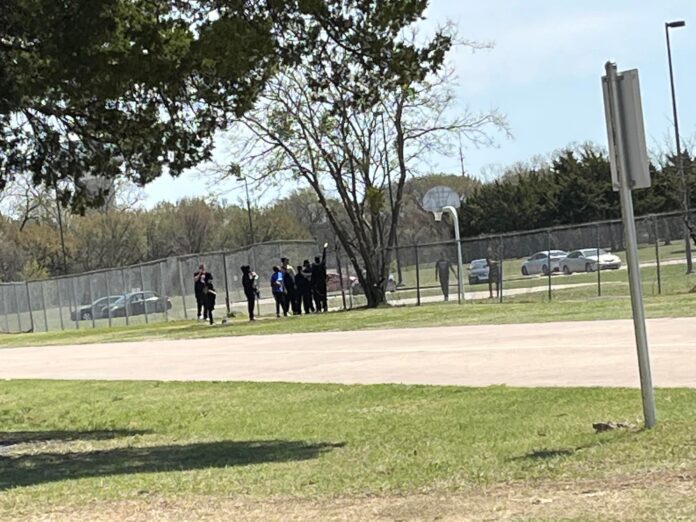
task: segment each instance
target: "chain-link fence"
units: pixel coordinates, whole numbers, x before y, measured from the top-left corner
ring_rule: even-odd
[[[454,240],[436,243],[402,246],[392,250],[386,299],[395,306],[445,301],[530,302],[569,300],[586,303],[605,297],[629,297],[623,226],[619,220],[506,234],[461,239],[462,270],[460,275],[457,244]],[[48,331],[143,324],[174,320],[195,319],[198,314],[193,277],[202,261],[212,274],[218,297],[216,318],[229,313],[246,316],[247,306],[241,283],[241,265],[249,265],[259,274],[261,297],[256,304],[259,316],[276,314],[268,280],[273,268],[285,256],[295,268],[317,256],[320,247],[311,241],[277,241],[232,251],[197,254],[159,260],[132,266],[35,281],[0,284],[0,332]],[[646,295],[686,293],[696,287],[696,276],[687,273],[683,214],[673,213],[638,217],[636,223],[643,290]],[[366,301],[355,274],[355,265],[340,249],[327,251],[327,284],[329,309],[350,309],[365,305]]]
[[[623,227],[621,220],[614,220],[539,230],[462,239],[462,295],[465,300],[520,302],[544,302],[554,300],[570,300],[587,303],[602,297],[630,297]],[[636,223],[643,290],[645,295],[676,294],[692,291],[696,286],[696,275],[687,273],[683,214],[675,213],[638,217]],[[396,281],[396,290],[387,293],[388,301],[395,304],[417,304],[460,299],[456,241],[399,247],[390,277]]]

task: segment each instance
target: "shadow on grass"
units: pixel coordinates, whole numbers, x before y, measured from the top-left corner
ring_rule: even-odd
[[[62,480],[153,472],[179,471],[240,466],[262,463],[299,461],[313,459],[330,450],[343,447],[346,443],[338,443],[277,440],[262,441],[225,441],[178,445],[111,449],[102,451],[26,454],[15,456],[0,456],[0,491],[16,487],[28,486]]]
[[[107,440],[115,438],[149,434],[151,430],[136,430],[116,429],[114,430],[105,430],[71,431],[64,430],[52,431],[16,431],[4,432],[0,431],[0,447],[18,444],[35,443],[58,441],[67,442],[81,440]]]
[[[571,455],[575,453],[576,449],[544,449],[540,450],[537,450],[530,452],[525,455],[521,457],[517,457],[516,460],[524,460],[529,459],[536,460],[540,460],[563,456],[567,456]]]

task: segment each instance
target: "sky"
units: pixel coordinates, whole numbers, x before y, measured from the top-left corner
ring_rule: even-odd
[[[584,0],[580,2],[565,0],[431,0],[423,26],[426,32],[449,21],[455,24],[461,39],[493,43],[492,49],[473,52],[465,46],[455,47],[449,56],[457,75],[458,109],[484,110],[496,108],[506,115],[513,138],[500,137],[494,147],[478,149],[465,144],[464,167],[468,174],[484,179],[517,162],[526,162],[569,145],[591,141],[605,147],[606,133],[600,80],[607,60],[614,60],[620,70],[637,68],[639,72],[648,147],[654,151],[663,150],[674,143],[672,109],[667,60],[664,22],[685,19],[687,27],[670,30],[681,138],[696,141],[696,0]],[[165,175],[145,188],[145,206],[150,207],[161,201],[175,201],[183,197],[204,195],[208,192],[205,175],[191,172],[175,180]],[[432,159],[434,171],[460,173],[459,157],[438,157]],[[239,201],[242,188],[231,185],[228,200]]]

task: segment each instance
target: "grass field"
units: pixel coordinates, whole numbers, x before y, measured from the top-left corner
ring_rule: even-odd
[[[467,302],[461,305],[452,302],[400,307],[389,306],[376,309],[358,309],[350,311],[278,319],[268,316],[251,324],[243,318],[234,320],[229,325],[212,327],[192,321],[179,321],[144,324],[127,327],[99,328],[28,334],[8,334],[0,336],[0,348],[62,344],[115,342],[164,339],[179,339],[245,335],[356,330],[382,328],[422,327],[482,324],[528,323],[573,320],[626,319],[631,317],[631,301],[622,297],[593,297],[593,288],[584,288],[586,295],[582,295],[581,289],[565,290],[570,294],[566,297],[561,290],[557,291],[558,299],[551,302],[530,301],[526,294],[507,299],[503,304],[487,301]],[[647,317],[686,317],[696,315],[696,293],[665,296],[646,296],[645,307]]]
[[[244,518],[243,513],[259,520],[346,517],[350,519],[525,518],[596,520],[684,520],[696,518],[696,438],[696,390],[657,390],[658,426],[650,431],[640,430],[640,396],[638,390],[469,388],[382,385],[364,386],[219,383],[78,382],[5,381],[0,386],[0,518],[107,519],[146,520],[210,518],[228,520]],[[596,435],[591,424],[602,421],[622,421],[631,427]]]

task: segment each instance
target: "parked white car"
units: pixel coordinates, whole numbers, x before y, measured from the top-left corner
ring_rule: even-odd
[[[523,263],[521,270],[522,275],[542,274],[547,275],[549,271],[554,272],[560,271],[560,260],[567,256],[567,252],[560,250],[551,250],[536,253]]]
[[[469,284],[474,284],[488,282],[489,278],[489,267],[486,259],[476,259],[472,260],[468,268],[468,276]]]
[[[570,274],[574,272],[592,272],[596,270],[598,265],[600,270],[615,269],[619,269],[622,265],[622,261],[618,256],[608,253],[602,249],[590,248],[571,251],[560,263],[563,274]]]

